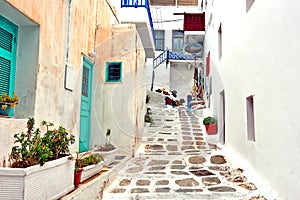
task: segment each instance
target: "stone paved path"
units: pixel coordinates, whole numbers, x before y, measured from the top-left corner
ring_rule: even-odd
[[[232,167],[229,160],[223,155],[221,155],[216,145],[207,143],[205,139],[206,134],[202,124],[202,120],[192,113],[187,111],[182,107],[174,109],[172,108],[159,108],[151,107],[152,117],[154,121],[154,125],[146,128],[142,142],[141,147],[137,153],[118,174],[116,178],[104,192],[103,199],[105,200],[116,199],[120,200],[131,199],[181,199],[179,200],[190,199],[265,199],[259,196],[259,191],[253,183],[247,181],[242,169]]]

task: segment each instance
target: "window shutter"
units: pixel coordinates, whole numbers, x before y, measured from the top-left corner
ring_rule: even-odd
[[[0,18],[0,95],[4,93],[11,95],[14,90],[15,73],[16,53],[16,44],[17,28],[18,27],[13,24],[5,19],[1,17]]]
[[[9,94],[10,77],[11,61],[4,58],[0,56],[0,94],[7,93],[5,94]]]

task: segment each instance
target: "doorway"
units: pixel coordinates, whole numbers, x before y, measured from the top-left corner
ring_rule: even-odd
[[[220,134],[220,142],[223,144],[225,144],[225,91],[223,90],[219,93],[220,95],[220,103],[219,114],[220,112],[219,116],[220,120],[219,118],[219,125],[218,129]]]
[[[83,61],[82,82],[81,102],[80,117],[80,126],[79,147],[79,152],[83,152],[88,150],[89,149],[90,141],[90,119],[91,103],[92,97],[91,99],[92,93],[92,87],[93,63],[90,61],[85,57],[83,57]]]

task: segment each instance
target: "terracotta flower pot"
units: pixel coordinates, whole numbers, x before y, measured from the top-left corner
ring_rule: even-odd
[[[214,124],[205,125],[206,131],[208,135],[215,134],[217,133],[217,124],[216,123]]]
[[[77,188],[79,185],[81,177],[82,171],[84,169],[79,169],[75,172],[74,173],[74,186]]]

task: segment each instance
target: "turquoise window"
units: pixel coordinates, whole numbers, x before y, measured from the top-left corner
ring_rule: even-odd
[[[11,95],[12,95],[14,89],[15,75],[16,55],[17,37],[18,27],[14,24],[1,16],[0,17],[0,95],[4,93]]]
[[[122,81],[122,62],[110,62],[106,63],[106,82],[118,82]]]

